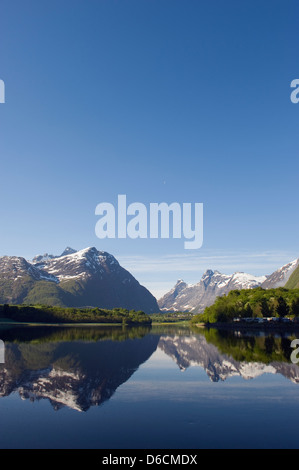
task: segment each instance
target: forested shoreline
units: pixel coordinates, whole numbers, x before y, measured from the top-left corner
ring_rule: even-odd
[[[148,315],[141,311],[129,310],[122,308],[116,308],[111,310],[96,308],[66,308],[50,306],[43,306],[11,305],[5,304],[0,306],[0,318],[17,322],[38,323],[112,323],[130,325],[147,325],[151,324],[151,320]]]
[[[223,296],[217,298],[213,305],[206,307],[203,313],[196,315],[192,318],[191,323],[214,323],[221,322],[223,323],[250,318],[255,319],[295,319],[299,318],[299,289],[287,289],[285,288],[263,289],[259,287],[252,289],[234,290]]]

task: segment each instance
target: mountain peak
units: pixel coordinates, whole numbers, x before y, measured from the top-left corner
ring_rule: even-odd
[[[177,294],[186,288],[187,286],[186,282],[185,282],[181,279],[179,279],[176,283],[173,289],[173,293],[176,294]]]
[[[94,247],[88,247],[70,254],[65,256],[71,261],[76,262],[85,262],[86,265],[90,267],[91,265],[103,267],[108,265],[116,267],[120,265],[114,256],[107,252],[98,250]]]
[[[39,269],[30,263],[22,257],[12,256],[5,256],[0,258],[0,278],[6,279],[5,281],[13,280],[14,281],[19,280],[20,283],[24,278],[28,277],[35,280],[45,280],[57,283],[58,279],[53,275],[48,273],[41,269]]]
[[[209,269],[207,269],[204,273],[202,277],[202,278],[206,278],[209,277],[209,278],[213,276],[214,272],[213,270]]]
[[[33,264],[42,263],[51,259],[54,259],[55,257],[54,255],[46,253],[42,254],[44,255],[36,255],[32,260],[32,262]]]
[[[68,246],[68,247],[65,248],[65,249],[60,256],[60,257],[75,253],[78,251],[76,250],[75,250],[72,248]]]

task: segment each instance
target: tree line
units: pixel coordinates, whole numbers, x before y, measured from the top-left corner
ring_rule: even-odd
[[[13,305],[5,304],[0,306],[0,317],[19,322],[42,323],[116,323],[126,325],[150,325],[151,321],[150,317],[142,311],[129,310],[124,308],[105,309],[95,308],[67,308],[52,306]]]
[[[260,288],[237,290],[230,291],[227,295],[217,298],[215,302],[212,306],[206,307],[203,313],[193,317],[192,323],[205,322],[203,323],[226,322],[231,321],[235,318],[254,318],[277,317],[281,318],[288,317],[299,317],[299,289],[292,289],[278,288],[265,290]]]

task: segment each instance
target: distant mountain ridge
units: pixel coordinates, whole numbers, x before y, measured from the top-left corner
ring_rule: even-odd
[[[232,290],[248,289],[259,287],[266,289],[281,287],[299,287],[299,258],[283,266],[267,276],[254,276],[240,271],[229,275],[208,269],[197,284],[189,285],[182,280],[177,281],[174,287],[157,302],[154,296],[133,277],[129,272],[122,268],[113,255],[103,251],[98,251],[94,246],[78,251],[68,246],[60,255],[45,254],[36,256],[30,261],[14,256],[6,256],[0,257],[0,303],[21,304],[40,304],[67,307],[97,307],[110,309],[119,307],[137,310],[142,310],[147,313],[152,313],[178,311],[197,313],[203,312],[206,307],[213,304],[216,298],[226,294]]]
[[[37,255],[32,259],[31,263],[36,265],[39,266],[44,262],[48,261],[52,259],[59,258],[67,255],[76,253],[77,251],[72,248],[68,247],[66,247],[64,251],[63,251],[61,255],[55,256],[51,254],[46,253],[42,255]]]
[[[257,287],[261,287],[265,289],[288,286],[287,281],[293,277],[298,269],[298,275],[297,286],[299,286],[299,258],[274,271],[270,276],[255,276],[240,272],[229,275],[223,274],[218,271],[207,270],[203,275],[199,283],[191,285],[186,284],[183,280],[178,280],[174,287],[160,299],[158,301],[159,308],[164,312],[171,311],[189,311],[195,313],[202,313],[206,307],[212,305],[218,296],[222,296],[227,294],[232,290],[249,289]]]
[[[196,313],[203,312],[206,306],[212,305],[217,297],[226,294],[231,290],[238,289],[258,287],[266,280],[266,276],[255,277],[249,274],[238,272],[231,275],[223,274],[217,271],[207,270],[203,275],[199,283],[192,285],[188,285],[182,280],[177,281],[173,289],[163,296],[157,303],[162,311],[169,311],[173,310],[180,311],[190,311]]]
[[[97,307],[110,309],[118,307],[143,311],[147,313],[155,313],[160,311],[155,297],[144,287],[126,270],[120,265],[113,255],[103,251],[98,251],[94,246],[78,251],[68,248],[59,256],[45,254],[34,257],[31,263],[23,258],[6,256],[0,258],[0,303],[21,304],[36,304],[53,305],[65,307]]]

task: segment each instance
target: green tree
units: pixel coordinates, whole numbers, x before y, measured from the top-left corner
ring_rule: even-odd
[[[268,302],[266,298],[263,298],[261,301],[260,306],[261,304],[261,313],[263,317],[269,317],[270,315],[270,310]]]
[[[290,313],[295,316],[299,316],[299,299],[293,299],[291,303]]]
[[[289,308],[285,300],[282,296],[281,296],[277,298],[278,304],[276,308],[276,312],[280,318],[284,317],[285,316],[289,313]]]
[[[253,315],[253,310],[249,302],[247,302],[245,306],[245,317],[251,318]]]

